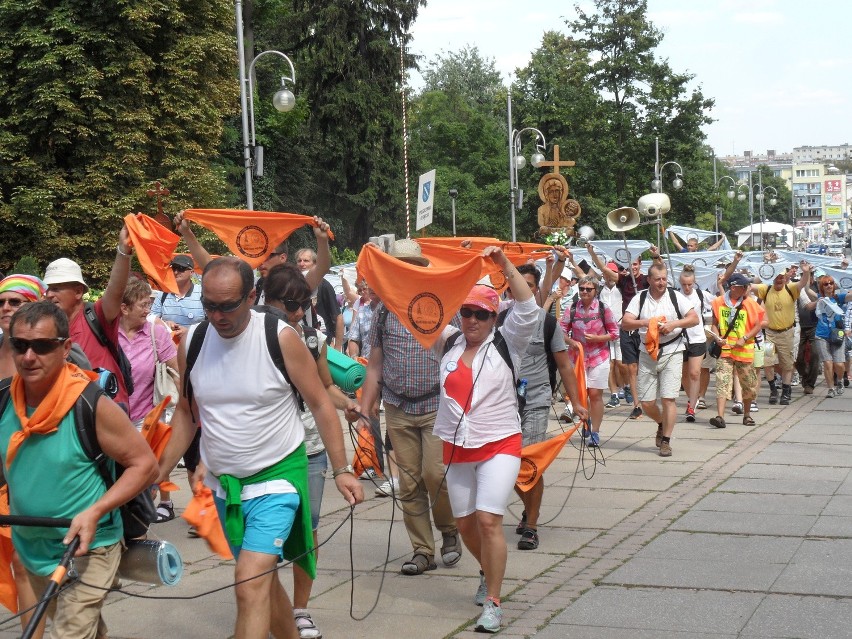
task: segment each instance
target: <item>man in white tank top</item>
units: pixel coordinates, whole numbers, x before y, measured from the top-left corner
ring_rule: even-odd
[[[253,274],[248,264],[231,256],[210,261],[204,272],[202,302],[210,324],[190,373],[192,407],[184,391],[172,421],[172,437],[160,461],[161,477],[165,479],[189,444],[196,429],[193,414],[204,424],[200,444],[202,461],[195,479],[201,476],[214,491],[217,507],[235,558],[237,613],[235,636],[256,639],[267,639],[271,630],[277,635],[297,636],[291,602],[274,568],[283,557],[295,559],[311,576],[315,576],[315,557],[311,549],[310,508],[307,499],[307,460],[297,402],[289,383],[272,361],[266,341],[264,315],[250,309],[254,302]],[[278,342],[288,374],[314,416],[332,466],[336,487],[352,506],[363,501],[363,491],[346,460],[339,417],[320,380],[310,352],[293,329],[279,321]],[[195,325],[181,343],[178,356],[182,380],[186,373],[188,348],[199,325]]]

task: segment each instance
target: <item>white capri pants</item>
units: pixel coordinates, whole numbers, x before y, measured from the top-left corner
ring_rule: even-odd
[[[483,462],[450,463],[446,475],[449,498],[454,517],[459,518],[467,516],[478,510],[503,516],[515,485],[520,467],[521,458],[510,455],[498,454]]]

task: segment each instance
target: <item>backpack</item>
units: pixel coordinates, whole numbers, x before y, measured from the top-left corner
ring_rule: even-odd
[[[767,289],[763,296],[758,295],[758,297],[761,301],[765,302],[768,295],[769,291],[775,288],[771,285],[767,285]],[[793,295],[789,288],[787,284],[785,284],[784,289],[790,296],[795,303],[797,300]]]
[[[492,342],[495,348],[511,371],[512,376],[515,386],[519,413],[524,409],[526,402],[526,396],[517,392],[520,388],[522,382],[524,382],[524,394],[526,387],[525,380],[518,380],[515,374],[514,368],[506,341],[498,328],[497,328]],[[462,334],[461,330],[448,337],[444,345],[442,356],[446,355]]]
[[[94,463],[105,485],[106,492],[121,475],[124,469],[120,464],[114,463],[114,470],[110,468],[110,458],[103,452],[97,439],[96,428],[96,405],[101,396],[106,396],[104,390],[95,382],[89,382],[73,407],[75,428],[82,448],[87,457]],[[150,525],[158,518],[152,497],[147,487],[136,496],[118,509],[122,514],[123,536],[126,541],[145,536]],[[0,416],[5,410],[11,397],[10,390],[12,377],[0,380]],[[110,518],[114,517],[114,511],[110,511]]]
[[[303,399],[287,373],[286,367],[278,338],[278,321],[284,318],[283,314],[275,308],[264,306],[255,306],[254,310],[263,313],[265,334],[267,350],[275,366],[282,374],[286,382],[290,385],[300,411],[304,413],[305,407]],[[187,350],[186,365],[183,380],[183,391],[188,401],[192,405],[193,392],[190,373],[199,355],[209,324],[208,319],[197,324]],[[318,361],[320,354],[320,348],[316,329],[303,325],[302,329],[305,335],[305,342],[314,359]]]
[[[556,381],[557,367],[555,358],[550,348],[551,342],[556,331],[557,323],[556,316],[546,312],[544,320],[544,340],[548,371],[549,381],[551,388],[551,392],[555,392],[557,385]],[[506,309],[498,315],[496,325],[498,328],[502,326],[508,313],[509,309]]]
[[[94,303],[86,302],[84,308],[84,312],[85,318],[89,327],[96,338],[101,345],[106,347],[115,360],[120,371],[112,371],[115,373],[121,373],[128,395],[132,394],[134,390],[131,365],[123,350],[118,343],[108,339],[98,319]]]
[[[667,291],[676,313],[677,319],[684,319],[678,305],[674,289],[671,287],[667,287]],[[689,345],[689,338],[686,329],[681,329],[681,333],[676,338],[664,343],[660,343],[658,349],[661,354],[664,347],[677,341],[683,337],[686,341],[687,345]],[[641,317],[641,312],[648,294],[648,290],[647,289],[640,292],[639,309],[637,317]]]

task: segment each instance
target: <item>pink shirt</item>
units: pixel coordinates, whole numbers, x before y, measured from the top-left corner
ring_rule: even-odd
[[[149,322],[145,322],[131,341],[120,327],[119,330],[119,342],[131,364],[134,384],[134,393],[129,397],[130,419],[134,422],[144,418],[153,407],[154,376],[155,364],[150,330],[153,325]],[[157,350],[157,361],[165,362],[177,356],[177,350],[168,330],[160,324],[155,324],[155,334]]]
[[[587,310],[579,300],[577,303],[573,325],[570,320],[571,306],[567,307],[561,321],[561,325],[566,335],[570,330],[572,338],[583,345],[585,366],[588,371],[606,362],[609,358],[609,342],[587,342],[585,338],[586,333],[593,335],[609,334],[613,341],[619,337],[619,328],[613,317],[611,310],[604,305],[604,321],[601,321],[599,306],[601,300],[594,298]]]

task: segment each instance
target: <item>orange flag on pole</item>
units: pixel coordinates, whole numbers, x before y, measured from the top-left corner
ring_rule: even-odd
[[[187,209],[184,213],[185,219],[191,220],[212,231],[223,241],[234,254],[256,268],[266,259],[271,251],[299,228],[306,225],[317,226],[313,217],[292,213],[231,209]],[[329,231],[329,238],[334,240],[333,234]]]
[[[457,265],[449,267],[425,267],[409,264],[388,255],[372,244],[366,244],[359,255],[357,268],[385,305],[413,335],[424,348],[430,348],[458,310],[482,272],[484,259],[481,255],[473,255]]]
[[[523,447],[521,453],[521,464],[516,482],[517,488],[525,492],[529,491],[541,478],[547,467],[555,460],[570,437],[577,429],[578,425],[574,425],[564,432],[552,438],[542,442]],[[582,346],[580,346],[574,366],[579,396],[579,403],[588,409],[588,397]]]
[[[133,246],[142,269],[155,283],[159,290],[178,294],[179,290],[170,266],[174,251],[180,239],[177,235],[146,215],[140,214],[128,214],[124,219]]]
[[[198,533],[207,543],[211,550],[224,559],[233,559],[233,555],[222,528],[211,490],[199,482],[196,486],[193,496],[182,515],[183,519],[196,528]]]

